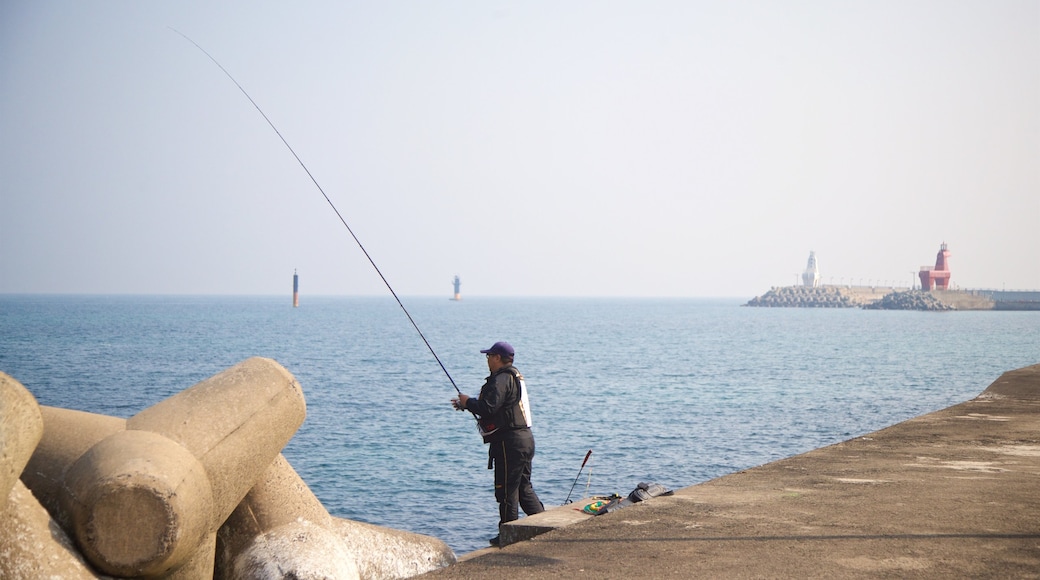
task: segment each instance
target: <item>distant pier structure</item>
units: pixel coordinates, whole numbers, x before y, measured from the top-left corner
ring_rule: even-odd
[[[936,262],[934,267],[922,266],[919,272],[919,276],[922,290],[926,291],[937,290],[948,290],[951,274],[949,263],[949,259],[950,253],[947,248],[947,244],[943,242],[937,255]]]
[[[806,269],[802,274],[802,278],[803,286],[806,287],[816,288],[820,286],[821,278],[816,257],[814,251],[810,251],[810,253]]]
[[[294,270],[293,281],[293,307],[295,308],[299,306],[299,293],[298,276],[296,270]]]
[[[460,287],[461,283],[459,275],[455,275],[453,282],[454,292],[452,300],[457,301],[461,300]]]

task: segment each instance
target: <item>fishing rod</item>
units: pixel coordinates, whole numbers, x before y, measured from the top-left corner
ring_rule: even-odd
[[[458,387],[443,363],[398,296],[352,229],[308,168],[275,125],[256,102],[226,68],[217,61],[210,53],[188,36],[176,29],[169,28],[194,45],[212,61],[238,88],[260,114],[287,148],[325,199],[361,250],[388,289],[447,377],[457,392],[461,395],[461,391]]]
[[[592,453],[591,448],[587,453],[582,463],[578,473],[575,478],[573,482],[567,497],[563,505],[571,503],[570,497],[575,485],[580,477],[581,473],[589,459]]]

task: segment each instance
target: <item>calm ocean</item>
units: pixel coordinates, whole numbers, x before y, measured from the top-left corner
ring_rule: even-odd
[[[475,396],[488,371],[481,350],[499,339],[512,342],[531,394],[537,444],[533,484],[547,507],[564,503],[588,449],[594,450],[571,495],[627,493],[641,481],[654,481],[675,489],[837,442],[973,398],[1003,372],[1040,362],[1040,312],[906,312],[847,309],[776,309],[739,307],[743,299],[608,299],[406,298],[402,300],[462,391]],[[286,297],[79,296],[0,296],[0,369],[18,379],[44,404],[127,417],[253,355],[273,358],[287,367],[303,385],[309,416],[283,453],[333,515],[436,536],[460,554],[481,548],[496,531],[497,513],[485,451],[470,415],[451,410],[452,385],[392,297],[305,297],[296,309]]]

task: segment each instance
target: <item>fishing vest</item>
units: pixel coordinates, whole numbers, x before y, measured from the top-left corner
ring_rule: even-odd
[[[501,429],[513,429],[530,428],[533,423],[527,388],[523,377],[518,370],[511,366],[505,370],[513,377],[518,393],[514,401],[504,404],[501,409],[492,416],[478,419],[478,430],[486,444],[495,439],[494,434]]]

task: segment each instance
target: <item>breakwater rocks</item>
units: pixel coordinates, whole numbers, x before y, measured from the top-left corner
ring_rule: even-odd
[[[906,288],[859,286],[841,286],[827,285],[815,288],[799,286],[773,287],[766,294],[749,300],[744,306],[771,307],[833,308],[852,308],[933,311],[956,310],[960,311],[993,310],[1040,311],[1040,291],[952,290],[933,290],[928,292]]]
[[[807,287],[799,286],[773,287],[765,294],[749,301],[745,306],[768,307],[838,308],[849,308],[858,307],[880,299],[884,295],[884,291],[872,288],[855,289],[837,286]]]
[[[954,306],[944,302],[929,292],[918,291],[892,292],[876,302],[862,306],[866,309],[889,310],[941,311],[957,310]]]
[[[271,359],[251,358],[127,419],[38,405],[27,388],[0,371],[0,579],[66,578],[260,579],[359,579],[406,578],[452,564],[456,557],[444,542],[431,537],[332,517],[280,453],[306,417],[302,388],[286,369]]]

